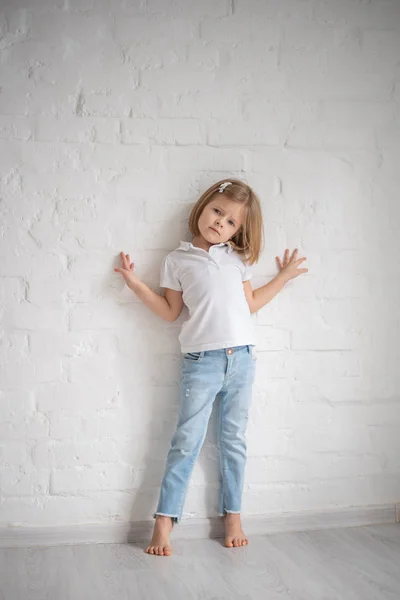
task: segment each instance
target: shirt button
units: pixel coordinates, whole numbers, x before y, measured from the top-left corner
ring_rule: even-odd
[[[228,353],[230,356],[233,352],[233,351],[230,347],[230,349],[228,349]]]

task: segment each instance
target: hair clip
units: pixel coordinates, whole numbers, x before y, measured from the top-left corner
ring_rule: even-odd
[[[218,188],[219,193],[223,193],[226,187],[233,184],[231,183],[233,182],[225,182],[221,184],[220,183],[219,190]]]

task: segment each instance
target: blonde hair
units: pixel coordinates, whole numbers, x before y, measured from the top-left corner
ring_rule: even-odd
[[[259,199],[250,186],[240,180],[234,179],[224,179],[214,184],[204,192],[191,211],[189,218],[189,229],[193,236],[197,236],[200,234],[198,226],[198,222],[203,209],[220,194],[219,189],[222,183],[228,183],[232,184],[224,187],[222,194],[228,199],[245,206],[245,213],[244,222],[234,236],[230,240],[232,247],[240,254],[244,256],[249,265],[256,263],[259,259],[262,250],[263,242],[263,223],[261,207]]]

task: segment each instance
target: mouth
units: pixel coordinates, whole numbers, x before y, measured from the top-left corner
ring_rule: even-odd
[[[221,235],[219,233],[215,228],[211,227],[209,228],[212,230],[219,235]]]

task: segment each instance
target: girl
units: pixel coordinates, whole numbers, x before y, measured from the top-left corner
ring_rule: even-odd
[[[297,258],[297,248],[289,258],[289,250],[285,251],[283,263],[278,256],[279,273],[271,282],[253,291],[250,281],[251,275],[249,267],[259,259],[262,240],[262,215],[259,199],[248,185],[236,179],[218,181],[204,193],[193,208],[189,218],[189,228],[193,236],[192,242],[181,242],[179,248],[168,254],[162,263],[160,287],[165,288],[164,297],[153,291],[137,277],[129,256],[121,252],[122,267],[113,269],[123,276],[128,287],[155,313],[167,321],[176,321],[185,303],[189,311],[189,318],[183,325],[179,338],[183,357],[179,417],[177,426],[168,454],[157,508],[154,514],[155,522],[152,540],[145,552],[164,557],[171,554],[170,533],[174,524],[180,521],[189,481],[193,467],[203,443],[215,398],[219,400],[217,424],[221,477],[219,512],[225,523],[225,547],[236,547],[246,545],[248,541],[242,529],[240,517],[246,455],[245,435],[256,361],[253,355],[254,339],[251,316],[272,299],[288,281],[309,270],[297,268],[307,258]]]

